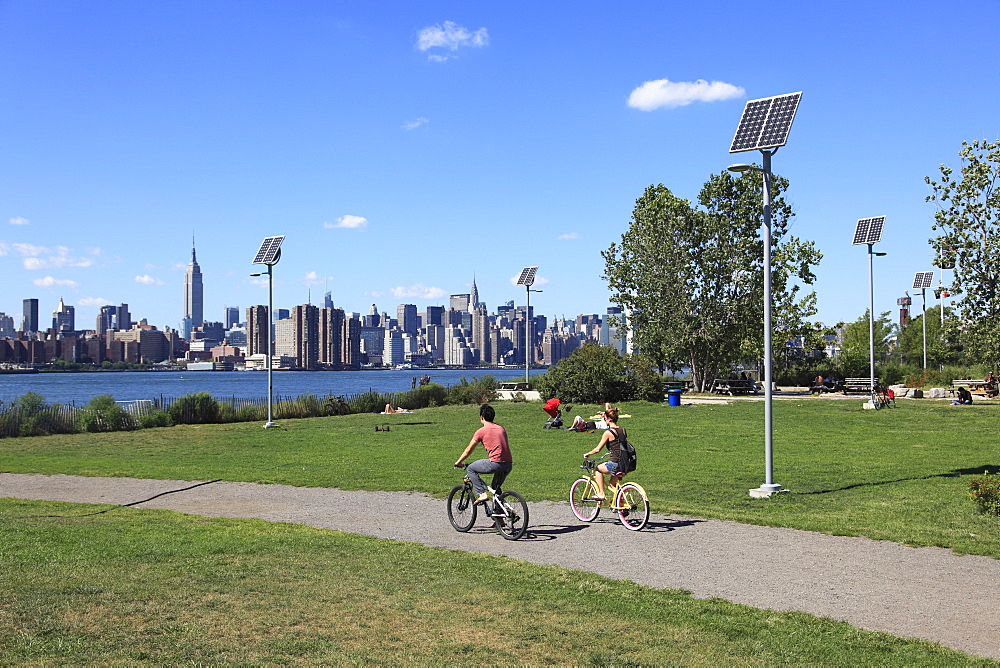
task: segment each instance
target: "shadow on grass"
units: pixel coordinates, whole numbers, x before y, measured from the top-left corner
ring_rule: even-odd
[[[831,493],[866,487],[870,487],[922,480],[928,480],[936,478],[955,478],[964,476],[989,474],[994,475],[1000,473],[1000,465],[982,465],[970,468],[955,469],[949,472],[918,477],[904,478],[871,482],[858,483],[836,488],[799,493],[803,495],[815,495]]]

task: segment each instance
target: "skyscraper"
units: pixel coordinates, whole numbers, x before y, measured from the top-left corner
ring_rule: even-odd
[[[33,298],[23,300],[23,315],[21,331],[25,333],[34,333],[38,331],[39,327],[38,304],[38,299]]]
[[[70,332],[75,330],[75,308],[64,304],[62,297],[61,297],[56,311],[53,313],[52,326],[57,332]]]
[[[192,249],[191,260],[186,270],[184,282],[184,290],[183,337],[190,340],[191,328],[201,326],[204,321],[203,300],[203,287],[201,270],[196,258],[194,240],[192,237]]]

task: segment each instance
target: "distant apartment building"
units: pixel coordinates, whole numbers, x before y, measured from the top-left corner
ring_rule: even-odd
[[[5,313],[0,312],[0,338],[15,338],[17,335],[14,324],[14,318],[5,314]]]
[[[345,317],[344,310],[331,307],[323,307],[319,312],[319,346],[318,361],[320,365],[328,368],[337,369],[343,368],[342,356],[343,352],[344,323]]]
[[[271,338],[271,328],[268,319],[268,306],[259,305],[246,308],[246,356],[261,354],[268,355]]]
[[[418,330],[417,315],[417,309],[416,305],[410,304],[401,304],[397,306],[397,319],[398,327],[401,331],[415,336]]]
[[[240,314],[238,306],[231,307],[227,306],[224,310],[224,319],[225,329],[228,330],[239,326],[240,322]]]

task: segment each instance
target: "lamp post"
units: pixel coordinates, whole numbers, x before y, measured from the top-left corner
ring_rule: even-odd
[[[526,308],[525,357],[525,384],[529,383],[529,371],[533,348],[531,344],[531,325],[530,296],[530,292],[543,292],[540,290],[531,290],[538,266],[523,268],[516,284],[526,286]]]
[[[870,389],[874,393],[875,381],[874,342],[874,308],[873,285],[873,256],[877,256],[881,257],[887,254],[883,252],[877,253],[872,252],[873,243],[867,243],[868,253],[869,293],[869,316],[870,352]]]
[[[731,153],[759,150],[763,157],[763,167],[741,164],[731,165],[728,169],[735,172],[760,171],[763,175],[764,261],[764,358],[765,410],[764,430],[765,434],[765,482],[758,488],[749,490],[750,497],[765,498],[774,494],[788,491],[773,480],[773,366],[772,333],[771,216],[771,157],[780,147],[785,145],[802,93],[795,93],[747,101],[745,108],[729,151]]]
[[[926,310],[926,289],[932,286],[933,282],[934,272],[931,271],[927,272],[917,272],[914,277],[913,285],[913,289],[920,289],[922,298],[923,355],[923,368],[927,369],[927,333]]]
[[[269,237],[265,238],[252,264],[263,264],[267,265],[268,287],[267,333],[267,351],[266,356],[268,391],[268,416],[264,428],[272,428],[277,426],[273,419],[273,338],[271,333],[273,306],[273,267],[280,259],[280,245],[284,238],[283,236]],[[261,276],[263,273],[252,273],[251,276]]]

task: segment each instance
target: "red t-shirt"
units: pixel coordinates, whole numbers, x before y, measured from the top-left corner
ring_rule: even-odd
[[[512,457],[509,448],[507,434],[503,427],[494,423],[487,423],[474,433],[473,440],[476,442],[481,442],[487,450],[490,460],[494,462],[503,463],[512,463]]]

